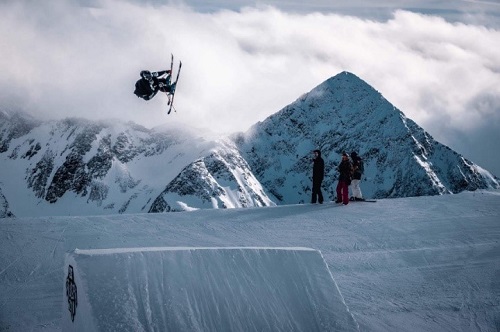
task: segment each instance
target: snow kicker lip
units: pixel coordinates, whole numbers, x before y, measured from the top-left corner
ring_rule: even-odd
[[[124,331],[152,327],[156,330],[176,331],[257,330],[291,331],[296,330],[323,331],[339,330],[346,331],[358,331],[358,326],[348,309],[320,252],[314,249],[295,247],[288,248],[232,247],[224,248],[194,247],[154,247],[150,248],[123,248],[92,250],[76,250],[66,256],[66,268],[63,316],[63,330],[75,330],[82,328],[92,331],[119,329]]]

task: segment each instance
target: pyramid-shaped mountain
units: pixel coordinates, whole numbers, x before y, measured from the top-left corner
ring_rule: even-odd
[[[312,150],[321,149],[325,163],[325,178],[322,189],[328,192],[329,199],[334,199],[338,165],[343,151],[350,152],[355,151],[364,159],[365,171],[361,185],[365,197],[381,198],[444,194],[483,188],[499,188],[499,181],[488,172],[436,140],[394,106],[372,87],[352,73],[344,72],[329,79],[278,112],[255,125],[244,134],[235,135],[235,141],[259,181],[280,204],[306,202],[310,200],[312,168]]]

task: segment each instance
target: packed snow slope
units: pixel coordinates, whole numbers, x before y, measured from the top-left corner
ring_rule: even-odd
[[[63,310],[63,331],[197,331],[201,332],[210,331],[358,331],[358,326],[346,306],[320,252],[309,248],[237,248],[182,248],[154,247],[148,248],[76,250],[67,257],[65,267],[67,274],[67,286],[62,296],[68,298],[68,305]]]
[[[451,195],[382,199],[375,203],[350,203],[346,206],[329,203],[321,205],[293,205],[263,208],[202,210],[177,213],[66,217],[0,218],[0,331],[60,331],[63,311],[68,312],[63,293],[66,272],[63,267],[65,254],[77,248],[86,249],[163,247],[304,247],[320,250],[346,304],[362,331],[498,331],[500,327],[500,190],[467,192]]]

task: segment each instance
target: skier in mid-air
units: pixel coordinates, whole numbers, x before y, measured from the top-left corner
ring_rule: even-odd
[[[148,100],[152,99],[159,91],[166,93],[168,98],[168,104],[169,106],[167,114],[170,114],[173,108],[173,103],[177,84],[182,65],[180,61],[176,77],[174,82],[172,82],[172,76],[174,60],[173,53],[171,56],[171,61],[170,70],[167,70],[155,72],[151,72],[147,70],[143,70],[140,74],[141,78],[136,82],[134,94],[141,98]]]
[[[139,97],[145,100],[149,100],[153,98],[159,91],[166,93],[169,99],[169,105],[170,103],[170,96],[173,91],[175,91],[175,82],[173,85],[171,82],[171,70],[167,70],[155,72],[151,72],[147,70],[143,70],[140,74],[141,78],[137,81],[135,85],[135,89],[134,93]]]

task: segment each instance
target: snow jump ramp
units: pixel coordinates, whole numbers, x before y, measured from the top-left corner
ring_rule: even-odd
[[[348,309],[320,252],[316,250],[305,248],[246,248],[138,248],[90,250],[76,250],[66,256],[65,266],[62,325],[63,331],[358,331],[358,326]]]

